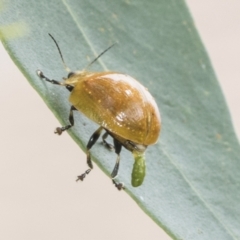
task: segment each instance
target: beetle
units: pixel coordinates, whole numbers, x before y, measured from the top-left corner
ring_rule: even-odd
[[[142,184],[145,176],[145,151],[148,146],[156,143],[160,134],[161,124],[160,114],[155,100],[145,87],[132,77],[128,75],[112,71],[106,72],[89,72],[86,69],[102,55],[114,45],[108,48],[92,61],[85,70],[72,72],[69,69],[66,65],[59,47],[56,41],[51,34],[50,35],[57,47],[65,68],[69,73],[67,78],[63,78],[63,82],[52,80],[45,76],[42,71],[37,70],[37,75],[42,79],[53,84],[64,86],[70,91],[70,95],[69,100],[71,104],[69,119],[69,125],[56,128],[55,133],[59,135],[74,126],[74,122],[73,111],[77,110],[82,113],[100,126],[92,135],[89,140],[86,147],[87,163],[89,167],[82,175],[78,176],[77,180],[83,180],[93,167],[91,159],[90,150],[99,138],[102,132],[105,131],[102,137],[103,142],[106,147],[110,149],[114,148],[117,155],[116,163],[111,174],[112,181],[116,187],[120,190],[124,188],[123,183],[117,183],[115,179],[118,173],[120,161],[120,153],[123,146],[133,154],[134,162],[132,172],[132,186],[137,187]],[[106,141],[109,134],[113,139],[113,146]]]

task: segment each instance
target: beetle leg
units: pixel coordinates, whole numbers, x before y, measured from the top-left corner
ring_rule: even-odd
[[[70,109],[69,120],[70,124],[66,126],[62,127],[60,127],[56,128],[55,132],[53,132],[59,135],[61,135],[63,131],[64,131],[70,128],[74,125],[74,121],[73,112],[74,110],[78,110],[73,106],[72,105]]]
[[[108,143],[106,140],[106,139],[108,136],[109,135],[107,131],[103,134],[102,138],[103,142],[103,144],[110,150],[114,149],[114,146],[113,145]]]
[[[52,79],[52,80],[48,78],[44,75],[42,71],[38,70],[37,69],[37,74],[41,79],[45,79],[44,80],[53,84],[62,85],[64,85],[64,83],[62,83]]]
[[[122,148],[122,144],[117,140],[114,137],[114,141],[115,153],[117,154],[117,158],[116,163],[113,170],[111,174],[112,180],[113,183],[118,190],[124,189],[124,184],[122,183],[118,183],[113,179],[117,176],[119,168],[120,160],[120,153]]]
[[[120,191],[120,190],[125,189],[124,184],[122,183],[117,183],[113,178],[112,181],[116,188]]]
[[[76,181],[80,181],[79,180],[83,181],[86,176],[86,175],[90,173],[91,169],[86,170],[82,175],[81,175],[77,177]]]
[[[100,136],[101,132],[103,128],[101,127],[99,127],[92,135],[87,145],[87,163],[90,168],[94,168],[93,167],[90,155],[90,150],[92,147],[96,142]]]
[[[115,153],[117,154],[117,158],[116,163],[113,170],[111,174],[111,177],[114,178],[117,176],[119,167],[120,159],[120,154],[122,147],[122,145],[118,140],[114,139]]]
[[[87,163],[90,168],[86,171],[82,175],[78,176],[76,181],[80,180],[83,181],[83,180],[86,176],[86,174],[90,174],[89,173],[93,167],[90,154],[90,150],[92,147],[96,142],[100,136],[101,132],[103,128],[101,127],[99,127],[92,135],[89,140],[87,146]]]
[[[64,86],[71,92],[72,91],[74,87],[70,85],[66,85],[65,83],[61,82],[51,79],[48,78],[44,75],[42,71],[38,70],[37,69],[37,74],[41,79],[45,79],[44,80],[53,84]]]
[[[51,80],[44,75],[42,71],[38,70],[37,69],[37,74],[41,79],[45,79],[44,80],[53,84],[60,85],[65,85],[65,84],[55,80]]]

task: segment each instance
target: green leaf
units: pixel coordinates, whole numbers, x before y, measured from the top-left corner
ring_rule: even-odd
[[[67,100],[69,93],[63,88],[41,81],[36,74],[36,70],[41,69],[48,78],[59,80],[66,75],[55,45],[48,36],[49,32],[57,39],[67,64],[73,70],[80,70],[87,66],[90,60],[113,43],[117,41],[118,45],[106,54],[92,67],[92,71],[112,70],[129,74],[137,79],[146,86],[155,98],[161,111],[162,121],[162,132],[158,143],[154,146],[150,146],[146,154],[147,164],[147,173],[143,186],[136,188],[131,187],[131,173],[133,162],[131,154],[123,150],[119,178],[126,186],[126,191],[153,220],[175,239],[240,239],[239,225],[240,219],[240,153],[239,144],[234,133],[228,110],[209,60],[203,47],[184,2],[180,0],[154,0],[150,1],[138,0],[112,1],[108,0],[98,1],[69,0],[59,1],[26,1],[8,0],[1,9],[0,22],[0,35],[5,46],[14,61],[22,71],[31,84],[38,92],[63,125],[67,125],[70,105]],[[75,141],[85,150],[87,141],[98,126],[80,114],[75,114],[76,125],[69,132]],[[116,156],[97,143],[91,151],[97,165],[109,176],[115,163]],[[21,25],[16,35],[3,29],[15,23]]]

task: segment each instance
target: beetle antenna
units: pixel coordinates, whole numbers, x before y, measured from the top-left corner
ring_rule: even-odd
[[[67,72],[71,72],[71,71],[67,66],[63,58],[63,56],[60,49],[58,44],[56,40],[54,38],[50,33],[48,33],[50,37],[51,37],[55,44],[57,48],[59,53],[64,67]]]
[[[105,53],[113,47],[116,43],[117,42],[114,43],[111,45],[101,53],[91,62],[90,62],[86,68],[87,69],[94,63]]]

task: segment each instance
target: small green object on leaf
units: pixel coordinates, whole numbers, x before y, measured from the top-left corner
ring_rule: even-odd
[[[135,162],[134,163],[132,173],[132,186],[137,187],[141,185],[143,181],[144,180],[146,167],[145,162],[145,153],[137,153],[133,152]]]

